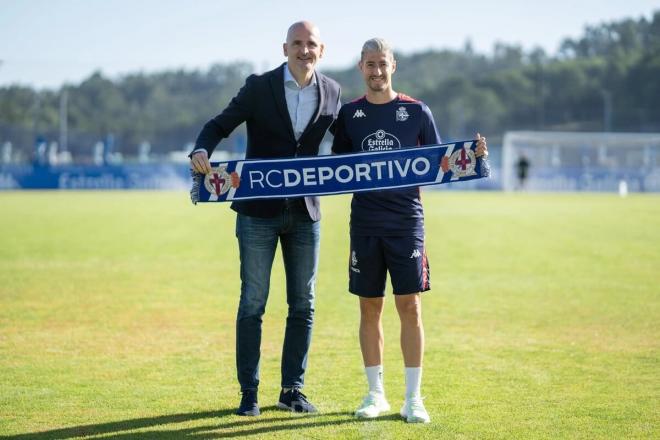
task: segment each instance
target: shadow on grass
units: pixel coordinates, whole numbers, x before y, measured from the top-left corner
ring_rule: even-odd
[[[203,425],[195,427],[176,429],[167,429],[166,425],[205,419],[234,417],[234,409],[175,414],[141,418],[106,423],[85,425],[39,432],[5,436],[0,435],[1,440],[25,440],[29,439],[40,440],[69,439],[100,436],[104,439],[124,440],[133,439],[143,440],[175,438],[207,439],[252,436],[274,432],[290,430],[338,425],[349,423],[360,423],[351,413],[345,412],[324,413],[316,415],[296,415],[282,411],[273,406],[262,408],[262,417],[235,417],[230,421]],[[390,414],[370,421],[379,421],[400,420],[399,414]],[[286,415],[281,417],[263,417],[270,412],[277,412]],[[148,428],[155,428],[145,432],[125,432]],[[331,421],[326,417],[342,417]]]

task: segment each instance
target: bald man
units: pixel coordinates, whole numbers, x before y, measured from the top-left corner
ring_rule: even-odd
[[[231,207],[236,213],[236,235],[239,245],[241,288],[236,327],[236,365],[242,396],[237,415],[255,416],[260,414],[258,402],[259,370],[262,319],[268,298],[271,269],[278,242],[280,243],[286,275],[286,290],[288,307],[281,365],[281,391],[277,407],[291,411],[309,413],[318,411],[302,392],[313,325],[315,288],[320,242],[320,205],[317,197],[254,200],[233,202]],[[244,86],[221,113],[205,124],[190,155],[192,168],[201,173],[211,173],[209,158],[218,143],[242,123],[246,122],[247,134],[246,159],[265,159],[317,155],[323,137],[336,118],[340,104],[340,87],[335,81],[317,72],[315,68],[325,52],[318,27],[309,22],[300,20],[289,27],[282,50],[287,61],[272,71],[248,77]]]

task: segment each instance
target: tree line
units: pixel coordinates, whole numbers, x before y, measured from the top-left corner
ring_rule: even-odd
[[[398,66],[394,81],[395,89],[422,100],[431,108],[443,138],[447,140],[469,137],[477,129],[495,141],[507,130],[604,131],[660,132],[660,9],[649,18],[628,19],[586,27],[581,37],[564,39],[555,54],[549,54],[539,48],[525,50],[517,45],[498,43],[490,55],[475,52],[468,41],[461,50],[431,50],[410,54],[396,54]],[[249,63],[218,63],[203,71],[167,71],[151,74],[136,74],[110,79],[98,72],[76,85],[67,85],[57,90],[39,90],[17,85],[0,88],[0,143],[10,141],[17,149],[29,154],[38,135],[50,141],[59,141],[61,99],[66,95],[68,146],[73,155],[90,155],[90,146],[112,134],[116,150],[126,155],[135,155],[140,144],[147,141],[156,153],[179,150],[194,139],[204,122],[224,108],[254,69]],[[365,87],[356,66],[323,72],[341,82],[344,102],[360,97]],[[225,144],[225,148],[240,149],[243,142],[240,130],[236,137]]]

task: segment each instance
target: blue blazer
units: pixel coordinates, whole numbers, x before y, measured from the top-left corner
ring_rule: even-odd
[[[241,123],[246,122],[247,132],[247,144],[246,159],[284,158],[288,157],[317,155],[322,139],[337,117],[340,105],[340,85],[330,78],[317,72],[318,108],[298,141],[296,141],[286,102],[284,87],[284,63],[277,68],[261,75],[252,75],[247,78],[245,84],[222,112],[206,123],[197,138],[195,149],[204,148],[210,157],[220,140],[227,137]],[[259,200],[237,201],[232,203],[231,208],[239,213],[250,216],[266,218],[277,216],[282,210],[285,199],[263,199]],[[311,219],[316,221],[320,219],[320,203],[317,197],[305,197],[305,204]]]

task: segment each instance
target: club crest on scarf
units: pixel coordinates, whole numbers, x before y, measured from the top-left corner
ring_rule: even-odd
[[[205,187],[209,193],[219,196],[228,192],[232,185],[231,176],[226,170],[227,168],[227,164],[223,164],[212,168],[212,172],[206,175],[204,181]]]
[[[474,151],[469,148],[459,148],[450,155],[449,162],[449,167],[455,177],[460,178],[478,175],[475,170],[477,161]]]

